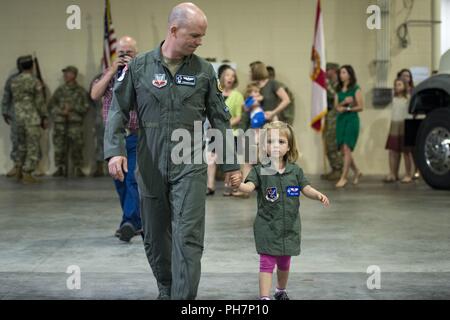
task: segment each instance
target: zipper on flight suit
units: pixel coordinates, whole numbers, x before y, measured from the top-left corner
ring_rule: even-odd
[[[170,82],[169,88],[170,92],[170,97],[171,101],[168,112],[167,121],[167,128],[168,132],[167,139],[167,143],[168,149],[167,147],[166,162],[166,173],[167,177],[166,179],[167,184],[169,183],[170,179],[170,164],[171,142],[171,125],[170,127],[171,120],[171,116],[172,110],[176,110],[174,108],[174,92],[173,94],[174,77],[170,71],[169,68],[164,65],[164,62],[160,62],[165,71],[169,76]],[[183,61],[183,62],[176,71],[175,74],[176,75],[184,65],[186,61]]]
[[[167,113],[167,131],[166,144],[167,148],[166,155],[166,183],[168,184],[170,180],[170,151],[171,143],[170,145],[171,140],[169,136],[171,132],[170,127],[170,121],[171,109],[173,109],[173,94],[172,90],[173,84],[173,77],[169,69],[165,66],[163,62],[161,62],[161,64],[166,74],[168,74],[170,82],[169,87],[170,94],[170,98],[171,100],[169,105],[168,103],[169,109]]]
[[[276,173],[279,175],[280,187],[281,200],[283,209],[283,230],[282,234],[283,240],[282,239],[283,245],[283,254],[284,256],[286,252],[285,251],[286,228],[285,215],[285,205],[283,187],[282,181],[282,177],[280,173]]]
[[[171,114],[173,109],[174,111],[174,96],[172,88],[173,88],[173,78],[170,72],[169,73],[171,78],[171,82],[169,87],[170,93],[170,105],[168,115],[168,127],[167,125],[168,130],[168,134],[167,138],[168,140],[167,144],[168,148],[167,149],[167,153],[166,157],[167,161],[166,165],[167,171],[167,183],[169,183],[170,179],[170,163],[171,143]]]

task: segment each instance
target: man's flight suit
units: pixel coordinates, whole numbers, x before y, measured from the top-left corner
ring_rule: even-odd
[[[145,236],[144,243],[147,257],[157,281],[160,292],[160,298],[183,299],[195,299],[199,285],[204,238],[206,179],[207,165],[202,160],[202,164],[174,164],[171,160],[172,150],[180,141],[171,141],[172,132],[176,129],[186,129],[193,135],[195,121],[204,122],[206,115],[213,127],[221,131],[225,141],[226,129],[230,129],[230,116],[222,96],[215,72],[211,64],[195,55],[187,56],[173,77],[162,57],[161,46],[154,50],[140,55],[131,61],[115,85],[113,99],[105,129],[105,160],[117,156],[126,156],[125,141],[125,129],[131,108],[135,108],[138,114],[139,126],[139,135],[136,172],[141,200],[141,214]],[[224,172],[239,170],[234,156],[234,163],[221,165]],[[200,147],[191,148],[191,159],[203,152],[204,147],[200,142]],[[233,148],[235,144],[231,141],[226,148]]]

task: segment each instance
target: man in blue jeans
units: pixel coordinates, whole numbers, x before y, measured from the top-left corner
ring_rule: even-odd
[[[126,147],[128,163],[128,171],[123,182],[114,179],[115,187],[120,198],[120,202],[123,212],[123,217],[119,228],[114,235],[123,241],[128,242],[136,235],[142,235],[142,226],[140,214],[140,204],[138,188],[135,176],[138,125],[137,116],[135,111],[131,111],[129,121],[126,130]],[[132,38],[127,36],[121,38],[118,43],[118,58],[113,62],[112,66],[104,71],[102,77],[93,83],[90,95],[93,100],[103,99],[103,120],[106,122],[112,99],[114,83],[120,77],[122,72],[132,58],[136,56],[137,52],[136,41]]]

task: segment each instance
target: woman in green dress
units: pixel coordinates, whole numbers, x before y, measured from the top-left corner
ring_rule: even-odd
[[[355,162],[352,153],[356,145],[359,133],[360,121],[358,114],[363,110],[363,100],[362,93],[357,81],[353,67],[349,65],[344,65],[339,70],[339,81],[335,98],[335,107],[338,113],[336,121],[336,133],[337,145],[341,152],[344,158],[344,168],[340,179],[335,186],[342,189],[348,182],[347,177],[351,167],[354,174],[353,184],[358,184],[359,180],[362,175]]]

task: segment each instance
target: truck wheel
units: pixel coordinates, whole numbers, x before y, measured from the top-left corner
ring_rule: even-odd
[[[428,114],[426,118],[422,123],[418,132],[414,154],[416,164],[427,184],[436,189],[443,189],[450,190],[450,108],[440,108]]]

